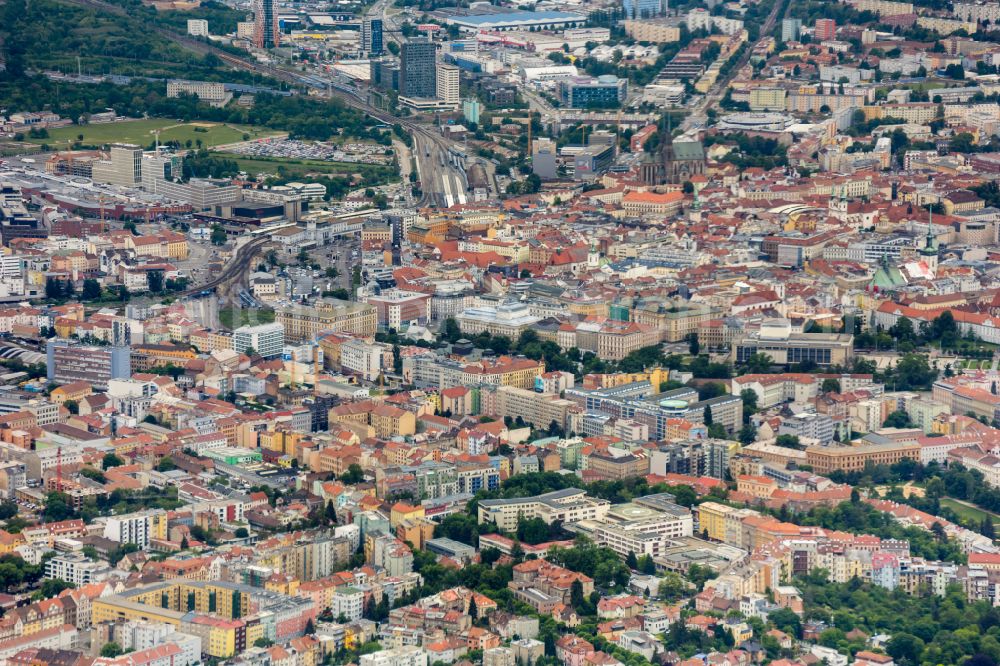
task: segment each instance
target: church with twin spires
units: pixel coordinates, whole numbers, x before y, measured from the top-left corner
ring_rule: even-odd
[[[700,141],[686,139],[675,141],[669,128],[661,126],[659,133],[661,140],[658,153],[645,153],[639,169],[639,178],[644,185],[655,186],[673,184],[683,184],[696,175],[704,175],[706,167],[705,149]]]

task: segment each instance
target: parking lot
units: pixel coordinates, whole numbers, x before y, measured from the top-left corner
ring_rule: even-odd
[[[355,143],[335,144],[319,142],[308,142],[286,139],[242,143],[230,148],[228,152],[248,157],[276,159],[293,159],[385,165],[392,163],[393,158],[392,148],[372,143]]]

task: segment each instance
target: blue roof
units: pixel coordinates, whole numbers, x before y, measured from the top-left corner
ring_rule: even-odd
[[[585,20],[585,16],[569,12],[551,11],[540,11],[536,12],[522,11],[515,12],[454,17],[448,20],[458,23],[479,25],[480,24],[532,22],[554,21],[565,20],[580,21]]]

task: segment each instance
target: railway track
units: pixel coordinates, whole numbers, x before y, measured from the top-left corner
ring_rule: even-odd
[[[259,63],[251,59],[240,57],[218,47],[161,27],[153,27],[153,31],[162,36],[197,53],[214,55],[231,67],[270,77],[288,84],[296,88],[320,89],[338,97],[345,104],[365,113],[378,120],[390,124],[398,124],[411,133],[419,135],[438,149],[446,152],[449,147],[448,141],[427,127],[409,120],[397,117],[375,108],[352,92],[333,85],[322,87],[315,84],[313,80],[292,72]],[[125,9],[117,5],[101,0],[66,0],[78,5],[111,13],[122,16],[128,13]],[[421,173],[422,197],[417,203],[420,207],[437,204],[438,192],[430,191],[429,186]]]
[[[230,284],[241,277],[246,271],[259,250],[271,240],[269,236],[264,235],[250,241],[238,249],[234,258],[226,265],[218,276],[198,287],[182,292],[180,296],[192,296],[216,290],[221,286]]]

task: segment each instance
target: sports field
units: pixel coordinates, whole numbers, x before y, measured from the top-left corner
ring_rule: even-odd
[[[145,147],[155,141],[154,130],[160,130],[159,142],[179,141],[183,147],[189,140],[194,147],[200,139],[204,147],[229,144],[241,141],[246,133],[251,139],[276,135],[282,133],[267,129],[198,121],[185,123],[170,119],[143,119],[111,123],[107,123],[49,129],[47,138],[34,138],[26,135],[25,140],[38,144],[47,144],[56,149],[65,147],[67,141],[97,146],[115,142],[134,143]]]

